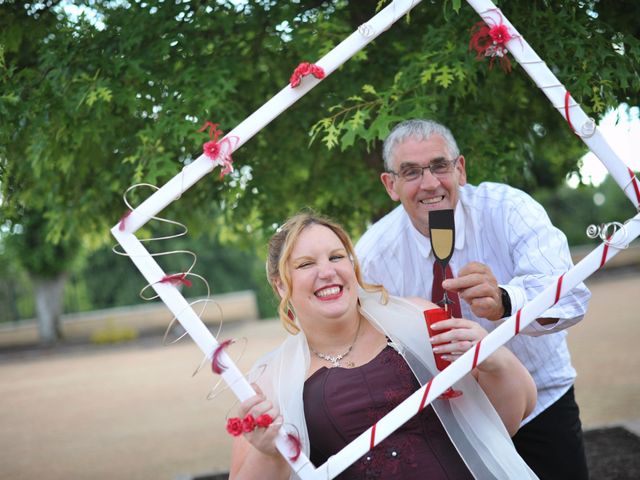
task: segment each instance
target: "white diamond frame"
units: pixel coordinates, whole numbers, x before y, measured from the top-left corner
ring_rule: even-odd
[[[461,357],[325,463],[316,469],[303,453],[294,461],[290,459],[294,449],[287,440],[284,428],[279,433],[277,447],[298,477],[305,480],[334,478],[447,389],[556,302],[560,297],[600,268],[619,251],[640,235],[640,213],[638,213],[603,243],[489,335]],[[136,231],[203,177],[214,169],[215,163],[203,154],[153,194],[127,216],[124,230],[116,223],[111,232],[126,253],[208,359],[219,344],[174,285],[159,282],[166,275],[136,235]],[[638,179],[613,150],[579,105],[570,96],[565,106],[566,89],[503,14],[488,0],[467,0],[474,10],[491,25],[503,22],[514,38],[507,43],[507,48],[563,117],[577,126],[576,133],[599,158],[636,208],[640,212],[640,189]],[[323,68],[327,77],[340,66],[418,4],[422,0],[395,0],[315,63]],[[319,83],[318,78],[306,77],[296,89],[287,86],[224,137],[238,139],[237,143],[222,142],[220,156],[229,155]],[[254,395],[253,389],[229,356],[223,351],[219,360],[228,367],[221,376],[241,402]]]

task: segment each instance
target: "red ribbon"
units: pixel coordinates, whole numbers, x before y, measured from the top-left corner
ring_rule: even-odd
[[[577,135],[577,134],[572,124],[570,117],[569,108],[570,92],[567,90],[565,93],[564,103],[565,115],[566,120],[569,126],[573,133]]]
[[[561,294],[562,281],[563,281],[564,274],[562,274],[559,278],[557,284],[556,294],[554,304],[558,302],[560,298]]]
[[[325,77],[325,73],[322,67],[316,65],[311,63],[304,62],[299,64],[294,71],[290,78],[290,86],[293,88],[297,87],[301,82],[301,81],[304,76],[311,75],[318,79],[322,79]]]
[[[374,450],[373,449],[375,446],[375,435],[376,427],[377,423],[374,423],[371,430],[370,445],[370,450]]]
[[[518,335],[520,331],[520,318],[522,309],[519,309],[517,312],[516,316],[515,327],[515,335]]]
[[[302,451],[302,445],[300,439],[295,435],[291,433],[287,433],[287,438],[289,442],[294,450],[294,453],[289,459],[294,462],[297,461]]]
[[[212,356],[212,371],[217,374],[221,374],[225,371],[227,367],[220,361],[219,357],[223,350],[224,349],[234,342],[232,339],[228,339],[219,344],[215,350]]]
[[[173,285],[183,284],[187,287],[192,287],[192,282],[186,278],[187,274],[185,273],[179,273],[181,274],[165,275],[160,281],[160,283],[169,283]]]
[[[419,412],[423,410],[425,406],[425,405],[431,385],[433,380],[431,380],[427,383],[419,408]]]
[[[636,195],[636,197],[638,201],[638,205],[635,206],[639,207],[640,205],[640,188],[638,184],[638,181],[634,173],[631,169],[631,168],[627,167],[631,178],[631,183],[633,184]]]
[[[476,368],[478,361],[480,348],[481,342],[480,340],[476,345],[475,349],[473,362],[472,365],[472,369]]]
[[[126,218],[133,212],[130,210],[126,210],[128,211],[124,213],[119,222],[119,231],[125,231],[125,222]]]
[[[609,247],[609,245],[606,241],[604,244],[603,252],[600,264],[598,268],[599,269],[603,267],[606,261],[607,256]],[[607,239],[608,241],[611,237],[611,234]]]

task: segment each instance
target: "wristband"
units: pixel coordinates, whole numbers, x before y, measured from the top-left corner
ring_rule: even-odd
[[[501,292],[501,300],[504,311],[504,313],[501,318],[507,318],[511,316],[512,314],[512,307],[510,297],[507,291],[501,287],[499,287],[499,288]]]

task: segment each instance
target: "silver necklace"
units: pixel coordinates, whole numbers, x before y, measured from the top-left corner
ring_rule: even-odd
[[[329,362],[332,364],[332,367],[341,367],[340,361],[346,357],[351,351],[358,337],[359,332],[361,324],[361,319],[359,319],[358,327],[352,343],[344,353],[336,355],[331,355],[322,353],[317,351],[309,345],[311,352],[315,354],[319,358]],[[349,362],[348,366],[351,367],[355,366],[354,362]]]

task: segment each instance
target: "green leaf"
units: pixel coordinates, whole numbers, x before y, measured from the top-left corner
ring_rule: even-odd
[[[431,63],[426,69],[421,72],[420,77],[420,83],[423,85],[429,82],[438,69],[438,67],[437,63]]]
[[[362,87],[362,91],[365,93],[368,93],[373,95],[377,95],[377,93],[375,89],[372,85],[368,84],[364,84]]]
[[[340,132],[338,128],[332,123],[326,130],[326,134],[323,138],[323,141],[328,149],[330,150],[338,144],[338,136]]]
[[[438,70],[438,73],[435,79],[436,83],[446,89],[453,83],[454,77],[452,69],[449,66],[445,65]]]

